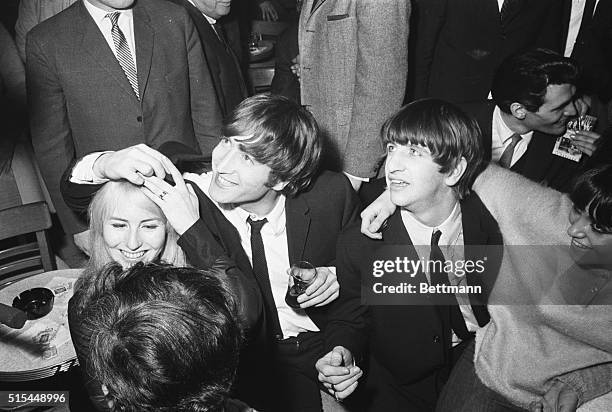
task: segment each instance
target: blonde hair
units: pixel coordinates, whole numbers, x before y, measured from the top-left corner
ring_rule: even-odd
[[[158,260],[175,266],[186,266],[186,259],[184,253],[177,243],[178,235],[170,225],[160,208],[144,195],[138,187],[127,181],[112,181],[105,184],[97,193],[90,204],[88,212],[89,219],[91,254],[88,266],[88,271],[97,271],[112,261],[107,249],[103,236],[104,222],[108,220],[119,204],[129,201],[132,205],[138,205],[139,201],[157,213],[165,224],[166,234],[165,244]]]

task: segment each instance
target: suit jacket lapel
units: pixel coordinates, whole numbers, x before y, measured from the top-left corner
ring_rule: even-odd
[[[384,230],[383,235],[384,242],[387,244],[396,245],[407,245],[405,250],[406,256],[409,260],[418,261],[419,257],[411,239],[404,225],[401,215],[401,209],[397,208],[394,214],[389,219],[387,229]],[[428,282],[425,274],[423,271],[419,271],[415,276],[415,280],[419,282]]]
[[[304,259],[304,252],[311,222],[310,211],[309,207],[303,195],[286,199],[286,224],[289,260],[291,264]]]
[[[490,249],[486,246],[489,242],[489,237],[482,227],[482,221],[479,212],[479,199],[475,194],[471,194],[461,202],[462,222],[464,241],[464,257],[465,261],[475,261],[483,258],[483,254],[488,257]],[[488,322],[490,318],[485,305],[475,303],[486,303],[472,301],[471,304],[473,312],[480,326],[482,326]],[[467,273],[466,278],[468,285],[475,286],[482,286],[486,294],[487,287],[482,280],[483,274],[473,273]],[[493,261],[488,263],[493,265]]]
[[[150,24],[150,20],[145,8],[137,2],[133,9],[133,20],[135,41],[137,68],[139,93],[142,101],[145,94],[150,71],[155,37],[155,33]]]
[[[135,99],[137,99],[131,86],[115,55],[109,46],[99,28],[81,1],[79,3],[80,16],[83,23],[79,25],[82,31],[82,37],[81,46],[87,55],[91,58],[109,74],[118,84],[123,91],[131,96]]]

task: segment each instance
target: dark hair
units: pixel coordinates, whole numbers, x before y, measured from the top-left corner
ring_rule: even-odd
[[[284,195],[293,195],[307,188],[318,169],[322,148],[317,125],[312,115],[305,109],[296,103],[286,98],[279,96],[257,95],[246,99],[235,109],[222,131],[224,137],[253,135],[250,139],[240,140],[240,149],[251,156],[260,163],[267,165],[272,169],[269,187],[281,181],[288,183],[283,190]]]
[[[577,64],[572,59],[564,57],[552,51],[544,49],[537,49],[513,55],[505,59],[497,69],[494,75],[491,92],[494,102],[503,112],[510,113],[511,104],[517,102],[521,104],[530,112],[536,112],[543,103],[549,85],[558,85],[565,84],[578,85],[579,71]]]
[[[381,133],[383,144],[393,142],[402,145],[412,144],[426,146],[430,151],[434,162],[440,166],[440,173],[447,173],[457,166],[463,156],[467,162],[467,166],[463,175],[453,188],[457,194],[459,198],[464,198],[469,192],[474,180],[484,167],[484,155],[481,132],[476,121],[452,104],[441,100],[433,99],[421,99],[404,106],[384,123]]]
[[[612,164],[608,163],[598,165],[584,172],[576,179],[573,190],[570,194],[570,198],[577,209],[587,212],[593,223],[604,231],[612,233]]]
[[[235,304],[226,287],[214,274],[190,268],[179,268],[166,265],[140,263],[125,271],[117,264],[109,264],[98,275],[89,302],[82,313],[82,327],[92,332],[88,356],[90,360],[88,373],[109,389],[108,399],[112,400],[116,409],[127,411],[153,410],[162,411],[221,411],[234,377],[242,338],[234,308]]]

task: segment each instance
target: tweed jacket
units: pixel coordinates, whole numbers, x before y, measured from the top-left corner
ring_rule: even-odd
[[[312,112],[320,127],[326,142],[326,158],[328,167],[361,177],[375,177],[383,153],[379,138],[380,129],[384,121],[402,105],[406,86],[410,4],[409,0],[319,0],[313,8],[314,0],[305,0],[302,7],[299,25],[298,39],[301,64],[301,102]]]

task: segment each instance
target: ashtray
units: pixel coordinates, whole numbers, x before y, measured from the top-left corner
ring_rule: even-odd
[[[52,310],[54,301],[54,294],[50,289],[44,288],[34,288],[21,292],[18,296],[14,298],[12,306],[27,313],[27,319],[32,320],[40,318],[48,314]]]

